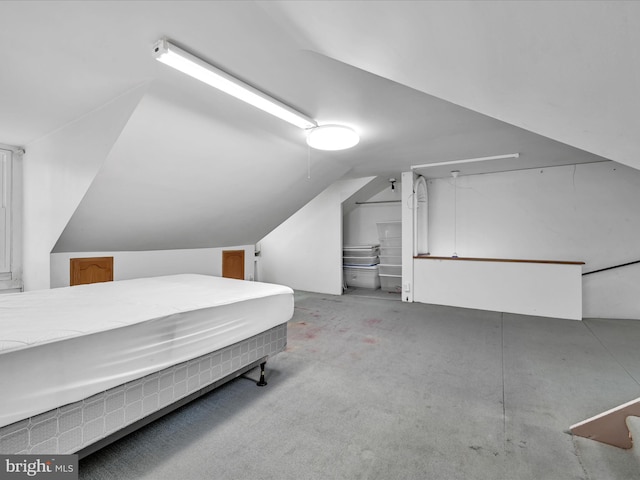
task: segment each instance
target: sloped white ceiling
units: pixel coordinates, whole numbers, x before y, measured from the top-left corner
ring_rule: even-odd
[[[23,201],[23,209],[30,213],[23,216],[22,227],[22,236],[28,239],[24,247],[25,258],[31,263],[46,263],[46,267],[40,264],[35,267],[41,270],[48,269],[49,254],[61,235],[69,219],[79,205],[144,94],[145,88],[138,88],[130,91],[87,115],[83,116],[81,121],[77,121],[51,133],[30,144],[28,157],[22,163],[24,177],[29,181],[18,187],[22,191]]]
[[[264,2],[272,15],[310,49],[413,88],[553,139],[636,168],[640,168],[640,96],[637,91],[640,80],[640,58],[637,47],[640,43],[640,1],[562,1],[548,2],[524,1],[428,1],[358,2],[286,1]]]
[[[249,124],[244,126],[228,116],[221,118],[198,110],[198,96],[191,96],[192,106],[185,91],[178,100],[165,86],[154,83],[127,125],[58,242],[54,251],[146,250],[253,244],[294,212],[299,206],[320,192],[323,185],[331,184],[349,169],[329,159],[310,161],[312,179],[308,179],[307,151],[300,142],[287,139],[289,127],[276,123],[276,129],[264,130]]]
[[[522,70],[523,57],[536,58],[541,54],[539,47],[514,52],[509,39],[501,41],[493,29],[507,18],[492,3],[484,9],[462,3],[454,8],[439,2],[155,2],[0,2],[0,55],[7,68],[0,77],[0,142],[27,146],[46,135],[129,90],[146,84],[146,92],[55,246],[56,251],[136,250],[253,244],[334,181],[344,176],[396,176],[416,164],[519,152],[521,156],[511,168],[557,165],[604,160],[598,156],[518,127],[535,127],[546,114],[549,126],[560,122],[548,106],[557,100],[544,83],[535,91],[538,74],[519,84],[523,92],[519,96],[513,76],[489,73],[490,65],[498,63],[506,73],[511,62]],[[323,123],[340,122],[353,125],[361,132],[361,143],[350,151],[327,153],[307,150],[303,132],[159,64],[151,56],[151,44],[163,35]],[[475,34],[462,35],[461,24],[476,27]],[[539,98],[537,116],[531,113],[533,98]],[[553,131],[562,141],[566,130],[559,127]],[[559,92],[570,87],[558,81]],[[522,22],[523,14],[511,13]],[[483,115],[456,103],[490,115]]]

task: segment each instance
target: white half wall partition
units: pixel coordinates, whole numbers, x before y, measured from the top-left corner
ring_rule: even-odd
[[[415,257],[413,272],[415,289],[414,300],[418,302],[519,314],[578,320],[582,320],[582,262],[566,262],[523,260],[435,257]]]
[[[428,250],[432,257],[449,257],[499,259],[543,259],[553,261],[584,262],[582,282],[582,318],[640,319],[640,303],[636,300],[640,294],[640,265],[632,263],[640,259],[640,218],[637,207],[640,203],[640,171],[610,161],[535,169],[510,171],[479,175],[465,175],[464,170],[456,180],[450,176],[427,178],[428,194]],[[403,260],[403,283],[414,282],[413,268],[434,270],[437,266],[424,264],[435,261],[410,257]],[[408,187],[403,208],[403,240],[411,238],[413,213],[409,199],[412,193]],[[423,301],[429,293],[420,291],[426,283],[416,279],[410,293],[403,293],[403,300]],[[485,264],[489,275],[502,269],[534,270],[536,266],[521,264],[501,267],[494,262]],[[545,271],[580,271],[579,266],[543,266],[539,267]],[[456,283],[449,285],[453,292],[460,292],[466,280],[457,275]],[[537,293],[540,302],[553,301],[560,295],[556,290],[550,298]],[[499,281],[487,276],[480,288],[495,284]],[[404,172],[403,187],[411,182],[411,172]],[[533,292],[542,287],[539,282],[531,286]],[[450,262],[442,268],[461,268]],[[506,294],[500,298],[509,306],[509,298]],[[568,288],[576,288],[573,276]],[[517,280],[516,285],[522,287],[524,280]],[[551,277],[549,286],[557,280]],[[507,291],[515,285],[507,284]],[[475,269],[477,264],[466,266]]]

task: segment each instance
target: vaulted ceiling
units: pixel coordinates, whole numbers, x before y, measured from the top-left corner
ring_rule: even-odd
[[[640,4],[623,2],[448,2],[198,1],[22,2],[0,1],[0,143],[24,146],[42,144],[42,140],[101,114],[107,104],[121,108],[115,135],[92,181],[56,237],[54,251],[140,250],[253,244],[330,184],[345,176],[397,176],[412,165],[519,152],[521,156],[505,164],[484,164],[466,173],[570,164],[611,159],[640,169],[640,149],[637,84],[640,78],[639,35],[634,25],[640,17]],[[164,36],[315,119],[319,124],[337,122],[354,126],[362,134],[359,146],[341,153],[308,150],[304,132],[154,61],[150,46]]]

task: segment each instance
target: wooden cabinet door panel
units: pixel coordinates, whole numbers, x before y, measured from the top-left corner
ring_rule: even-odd
[[[244,280],[244,250],[228,250],[222,252],[222,277]]]
[[[90,258],[74,258],[70,259],[70,286],[85,284],[113,281],[113,257],[94,257]]]

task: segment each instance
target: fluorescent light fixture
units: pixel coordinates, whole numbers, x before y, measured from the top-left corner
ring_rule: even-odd
[[[506,159],[511,158],[519,158],[519,153],[513,153],[515,154],[496,155],[498,156],[481,157],[469,159],[449,161],[445,162],[432,163],[420,165],[411,166],[411,169],[434,167],[452,165],[494,160]]]
[[[153,54],[157,60],[201,81],[253,106],[292,124],[302,129],[316,128],[317,123],[312,119],[244,82],[174,45],[165,39],[161,39],[153,45]]]
[[[314,149],[336,151],[351,148],[359,143],[359,135],[351,128],[343,125],[329,124],[315,127],[309,130],[307,137],[307,144]]]

